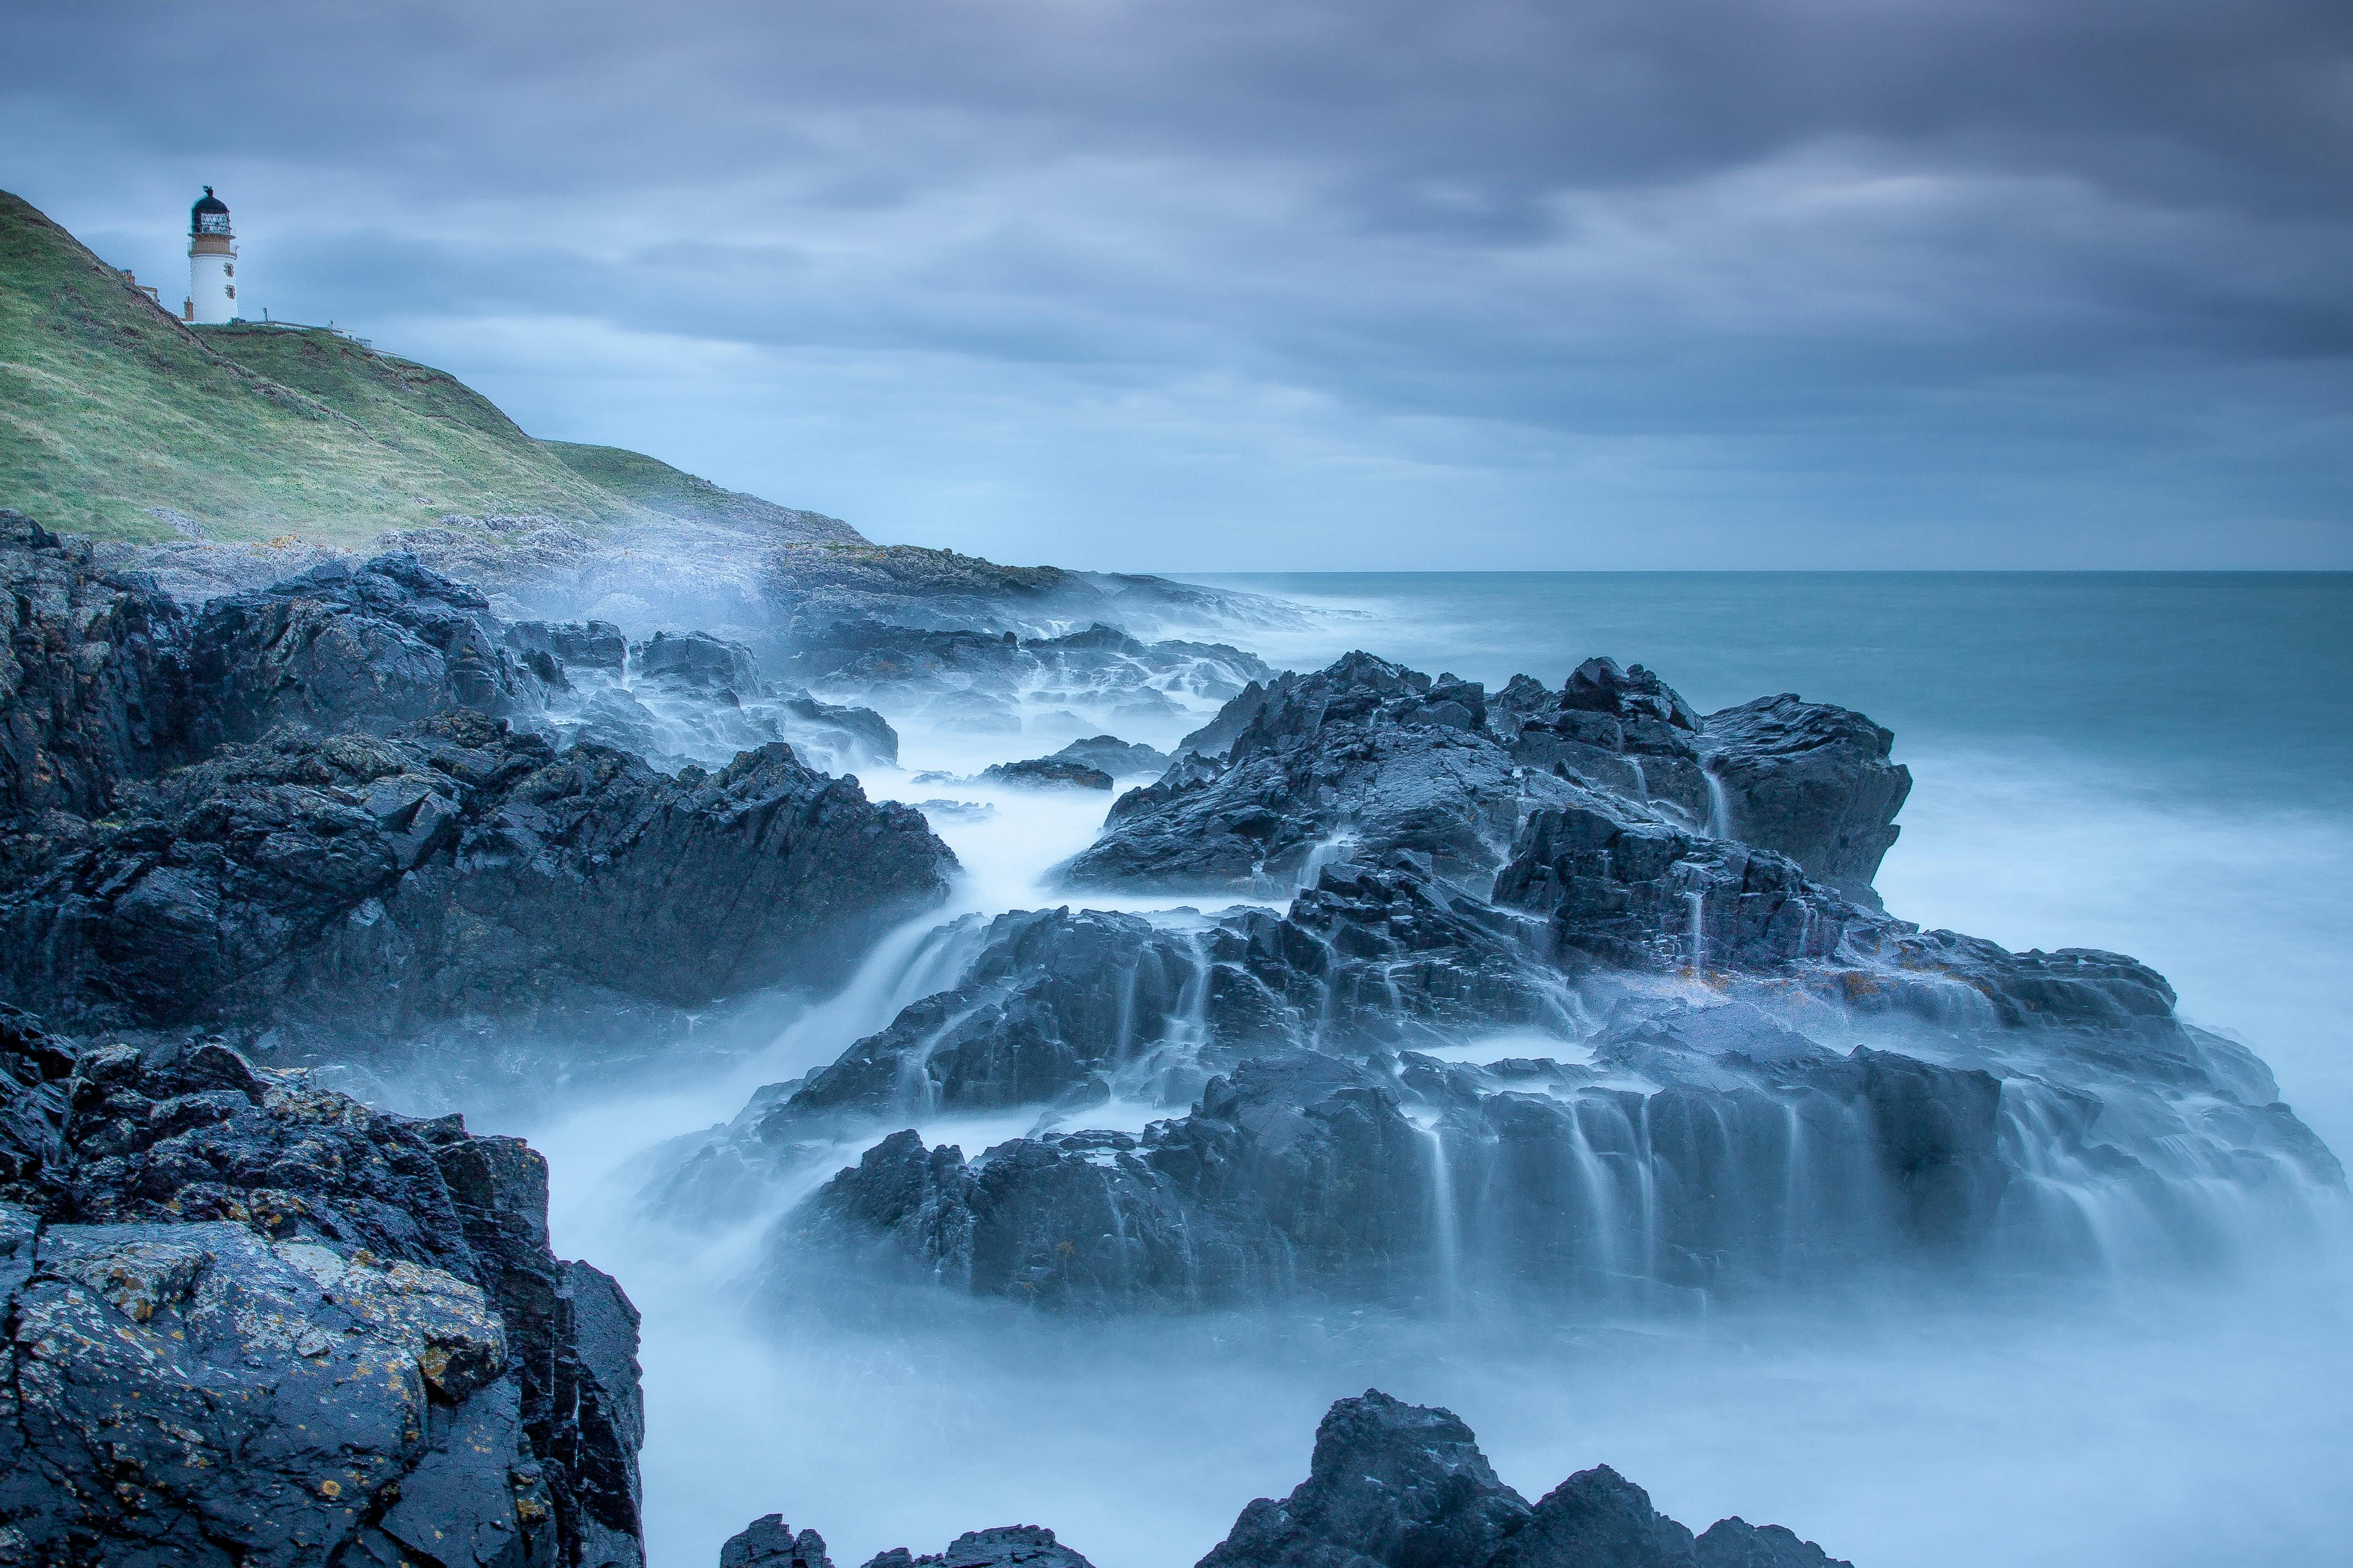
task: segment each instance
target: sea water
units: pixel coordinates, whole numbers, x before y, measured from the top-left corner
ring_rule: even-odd
[[[1728,1513],[1785,1523],[1863,1566],[2327,1562],[2353,1533],[2352,1312],[2341,1246],[2269,1266],[2261,1278],[2185,1284],[2120,1276],[2060,1300],[1992,1281],[1734,1314],[1633,1315],[1619,1325],[1402,1321],[1339,1307],[1255,1315],[1064,1322],[989,1304],[947,1305],[918,1327],[749,1318],[736,1307],[764,1228],[805,1185],[713,1236],[638,1207],[635,1184],[659,1140],[733,1113],[752,1087],[819,1064],[955,966],[960,941],[923,922],[898,936],[841,994],[814,1007],[779,1002],[771,1047],[731,1068],[506,1117],[550,1155],[556,1245],[617,1273],[645,1311],[647,1528],[657,1568],[706,1568],[723,1537],[766,1510],[826,1533],[844,1568],[892,1544],[934,1551],[965,1528],[1046,1522],[1104,1568],[1182,1568],[1224,1535],[1242,1504],[1301,1480],[1323,1406],[1369,1384],[1461,1413],[1504,1477],[1533,1498],[1576,1468],[1609,1462],[1694,1527]],[[1857,708],[1891,728],[1917,783],[1879,883],[1893,913],[2025,946],[2092,945],[2136,953],[2175,981],[2186,1016],[2248,1040],[2275,1068],[2285,1098],[2340,1153],[2353,1149],[2353,1031],[2342,998],[2353,884],[2353,577],[2249,575],[1419,574],[1210,579],[1310,603],[1325,613],[1302,629],[1227,633],[1280,666],[1309,668],[1352,647],[1495,684],[1522,670],[1554,684],[1591,654],[1649,664],[1704,711],[1783,689]],[[913,784],[911,775],[1052,749],[908,731],[906,768],[865,781],[877,796],[964,795],[997,810],[941,829],[970,868],[956,903],[976,915],[1060,901],[1046,871],[1092,836],[1104,800]],[[1007,1116],[923,1130],[969,1152],[1023,1130]]]

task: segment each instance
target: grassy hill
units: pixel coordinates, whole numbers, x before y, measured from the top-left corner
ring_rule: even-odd
[[[185,325],[25,201],[0,191],[0,500],[55,528],[136,543],[200,536],[231,542],[295,536],[313,543],[358,548],[384,530],[432,524],[447,514],[550,516],[594,533],[677,520],[723,523],[775,539],[864,542],[846,523],[721,489],[638,453],[536,440],[457,378],[318,328]]]

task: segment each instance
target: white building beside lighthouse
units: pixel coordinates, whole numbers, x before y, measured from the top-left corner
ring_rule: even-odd
[[[236,250],[228,210],[207,185],[191,210],[189,291],[183,318],[191,323],[217,324],[237,320],[241,314],[237,304]]]

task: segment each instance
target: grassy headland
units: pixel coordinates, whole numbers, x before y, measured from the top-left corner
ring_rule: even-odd
[[[138,543],[199,535],[228,542],[295,536],[312,543],[358,549],[384,530],[432,524],[448,514],[549,516],[592,534],[673,519],[747,526],[772,539],[864,542],[846,523],[726,490],[633,451],[533,440],[488,400],[446,373],[372,349],[326,329],[245,324],[189,328],[26,202],[0,191],[0,500],[53,528]]]

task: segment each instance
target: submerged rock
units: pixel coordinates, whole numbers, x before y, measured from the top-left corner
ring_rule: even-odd
[[[1308,1479],[1282,1500],[1259,1498],[1243,1510],[1228,1537],[1201,1558],[1198,1568],[1852,1568],[1780,1526],[1751,1527],[1736,1518],[1720,1521],[1699,1537],[1653,1509],[1646,1493],[1604,1465],[1572,1476],[1533,1507],[1497,1477],[1465,1423],[1446,1408],[1410,1405],[1377,1390],[1335,1402],[1318,1426]],[[864,1568],[1092,1568],[1085,1557],[1058,1542],[1051,1529],[1023,1525],[967,1532],[939,1553],[916,1556],[901,1547],[875,1555]],[[807,1530],[797,1536],[773,1513],[754,1521],[723,1548],[720,1568],[828,1568],[822,1539]]]
[[[902,1548],[888,1550],[869,1560],[864,1568],[1093,1568],[1085,1557],[1057,1542],[1053,1530],[1029,1525],[1014,1525],[967,1532],[956,1538],[943,1552],[917,1556]]]
[[[1098,768],[1063,757],[1056,756],[989,765],[979,776],[982,780],[1031,787],[1067,788],[1109,791],[1114,783],[1111,774]]]
[[[0,1210],[0,1279],[11,1336],[0,1353],[0,1518],[26,1561],[300,1564],[344,1559],[635,1568],[643,1563],[636,1452],[642,1432],[635,1311],[609,1278],[548,1249],[544,1163],[518,1140],[470,1137],[455,1117],[425,1123],[376,1112],[293,1073],[260,1073],[220,1044],[76,1051],[15,1012],[0,1018],[0,1079],[17,1086],[9,1106],[15,1171]]]
[[[1104,734],[1072,742],[1053,754],[1053,760],[1071,762],[1098,770],[1113,778],[1164,773],[1172,760],[1169,754],[1144,743],[1121,742],[1117,737]]]

